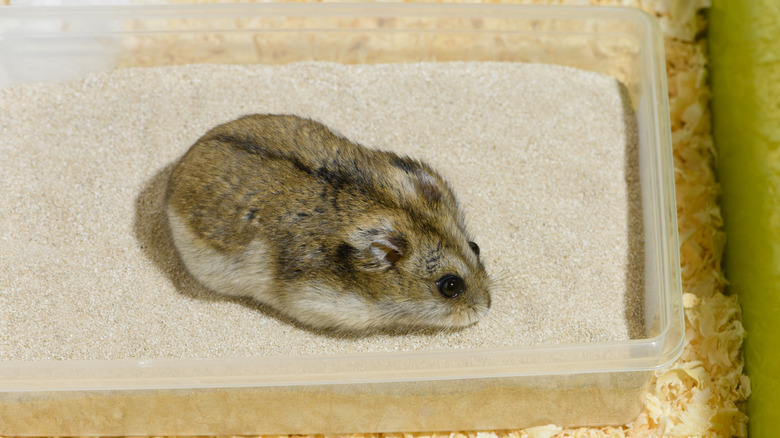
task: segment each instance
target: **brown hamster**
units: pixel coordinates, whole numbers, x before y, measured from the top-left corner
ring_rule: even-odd
[[[167,213],[175,246],[188,271],[200,282],[213,291],[226,295],[251,297],[312,328],[338,332],[359,332],[427,327],[455,328],[473,324],[486,314],[490,306],[489,279],[479,257],[479,247],[469,238],[456,199],[444,179],[426,164],[388,152],[368,149],[337,134],[318,122],[290,115],[251,115],[213,128],[195,143],[174,168],[167,190]]]

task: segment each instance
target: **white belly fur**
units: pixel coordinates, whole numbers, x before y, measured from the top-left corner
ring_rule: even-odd
[[[267,256],[268,252],[265,245],[260,239],[256,239],[251,242],[243,253],[236,255],[227,255],[214,249],[187,227],[183,219],[169,205],[167,212],[172,237],[179,254],[187,269],[201,284],[218,293],[235,296],[250,296],[264,302],[274,301],[268,292],[273,280],[269,267]]]

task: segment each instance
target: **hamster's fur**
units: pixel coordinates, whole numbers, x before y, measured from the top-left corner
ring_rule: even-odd
[[[290,115],[251,115],[213,128],[196,142],[173,169],[166,196],[167,214],[175,246],[188,271],[207,288],[225,295],[252,297],[311,328],[337,332],[363,332],[424,327],[456,328],[473,324],[486,314],[490,306],[489,280],[479,256],[479,247],[469,238],[457,200],[445,181],[425,163],[388,152],[368,149],[348,140],[315,121]]]

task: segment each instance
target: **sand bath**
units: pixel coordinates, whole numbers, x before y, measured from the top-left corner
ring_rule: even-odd
[[[611,77],[556,66],[509,63],[455,63],[352,66],[324,63],[309,63],[284,66],[229,66],[207,65],[122,70],[61,84],[20,85],[0,91],[0,311],[0,360],[155,358],[191,358],[322,354],[372,351],[431,350],[620,340],[644,337],[641,214],[638,177],[636,119],[617,81]],[[312,117],[365,146],[401,152],[429,162],[450,181],[461,202],[488,269],[498,282],[489,319],[459,332],[343,339],[314,335],[248,301],[223,298],[203,289],[184,271],[168,240],[161,201],[171,164],[210,127],[248,113],[292,113]]]

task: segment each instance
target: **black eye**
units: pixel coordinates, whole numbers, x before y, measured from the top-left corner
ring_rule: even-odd
[[[479,256],[480,252],[480,249],[478,245],[474,242],[468,242],[469,245],[472,250],[475,254],[475,255]]]
[[[443,296],[448,298],[452,298],[456,297],[462,293],[464,289],[464,282],[462,278],[456,275],[448,274],[439,279],[436,283],[439,291]]]

